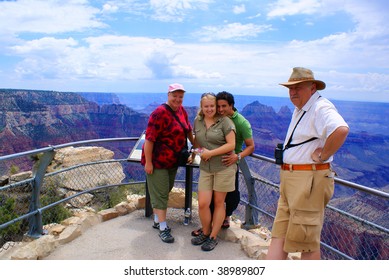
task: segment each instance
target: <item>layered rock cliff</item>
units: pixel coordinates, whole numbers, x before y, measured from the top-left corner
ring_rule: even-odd
[[[1,156],[59,144],[92,139],[132,136],[138,136],[146,128],[148,116],[134,111],[124,105],[114,104],[100,106],[87,100],[80,95],[75,93],[47,91],[0,89],[0,152]],[[1,166],[0,169],[10,168]]]
[[[113,94],[98,93],[83,95],[89,98],[89,102],[81,94],[65,92],[26,90],[0,89],[0,156],[69,142],[101,138],[128,137],[138,137],[147,126],[149,113],[136,111],[122,104],[117,104],[118,100]],[[388,187],[389,165],[386,156],[389,152],[389,137],[384,135],[374,135],[367,133],[354,133],[352,129],[346,142],[336,155],[334,165],[339,176],[345,179],[372,187],[383,188]],[[272,108],[256,101],[245,106],[241,112],[251,123],[255,142],[255,152],[269,157],[273,157],[275,145],[284,139],[292,112],[285,105],[277,112]],[[196,106],[186,107],[192,125],[198,109]],[[160,104],[150,100],[150,111]],[[278,180],[278,174],[274,174],[274,178],[268,178]],[[90,100],[99,100],[98,104]]]

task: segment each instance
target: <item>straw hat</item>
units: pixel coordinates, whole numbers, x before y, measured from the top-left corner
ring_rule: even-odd
[[[294,67],[291,75],[288,81],[289,82],[281,83],[279,84],[287,87],[289,87],[288,86],[304,82],[309,81],[316,83],[316,86],[317,90],[321,90],[325,89],[326,85],[323,81],[314,79],[314,75],[313,72],[309,69],[301,67]]]

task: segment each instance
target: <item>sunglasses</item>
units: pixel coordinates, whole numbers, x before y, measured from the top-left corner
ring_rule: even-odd
[[[216,97],[216,95],[215,94],[211,92],[206,92],[208,93],[204,93],[201,95],[201,99],[202,98],[206,96],[212,96]]]

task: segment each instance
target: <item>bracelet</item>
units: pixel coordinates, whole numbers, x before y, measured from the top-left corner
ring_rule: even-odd
[[[238,156],[238,160],[237,162],[239,165],[241,158],[241,154],[239,153],[236,155]]]

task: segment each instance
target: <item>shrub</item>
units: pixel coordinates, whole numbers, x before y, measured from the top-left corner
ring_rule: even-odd
[[[17,215],[15,209],[15,199],[13,198],[7,198],[3,196],[1,197],[0,198],[0,224],[3,224],[17,218]],[[12,236],[19,234],[20,230],[21,221],[19,221],[3,229],[0,229],[0,240],[5,242],[9,240],[12,240]]]
[[[59,204],[43,212],[42,219],[42,221],[43,225],[53,223],[59,223],[71,216],[72,216],[71,212],[66,208],[60,204]],[[58,186],[54,181],[49,181],[48,185],[47,185],[43,194],[42,193],[41,202],[42,206],[46,206],[55,202],[60,201],[61,197],[56,190],[57,190]]]
[[[111,208],[123,201],[127,201],[127,195],[134,194],[138,194],[145,195],[145,188],[144,184],[137,184],[135,185],[125,185],[117,187],[110,188],[106,188],[95,192],[94,195],[94,199],[92,202],[92,207],[96,208],[98,211],[106,209]]]
[[[11,171],[9,171],[11,175],[17,174],[20,170],[20,168],[16,165],[11,165],[10,170]]]

